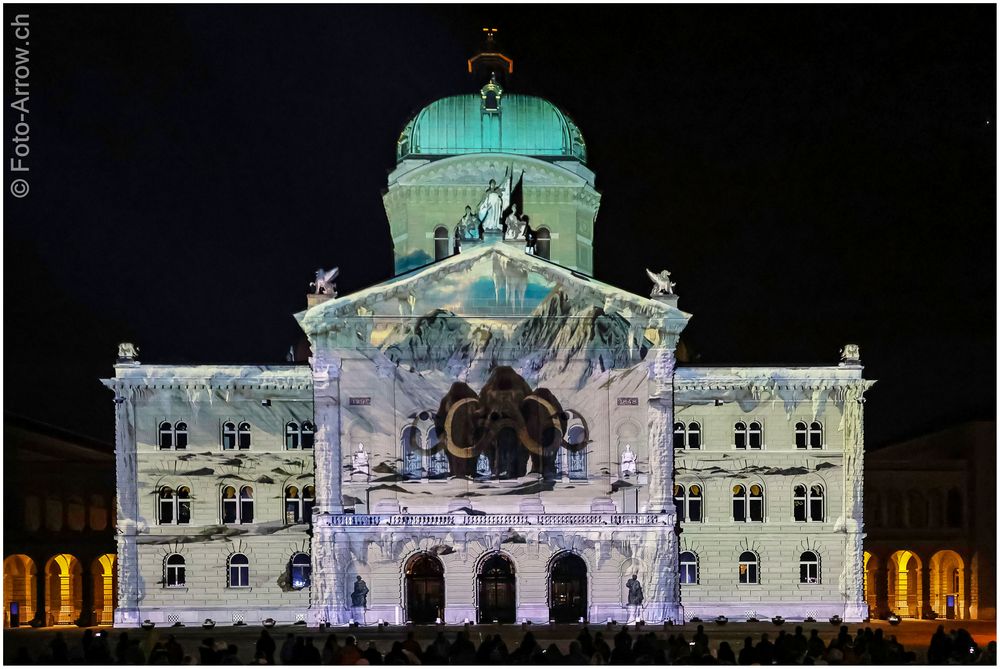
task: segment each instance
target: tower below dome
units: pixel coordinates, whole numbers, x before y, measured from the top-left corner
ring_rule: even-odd
[[[469,72],[476,76],[475,87],[464,93],[437,99],[419,110],[406,124],[397,140],[397,165],[390,174],[383,200],[392,236],[395,271],[398,275],[462,252],[482,243],[502,242],[585,274],[592,273],[594,228],[601,197],[595,186],[595,175],[586,165],[586,143],[578,127],[564,111],[545,98],[513,92],[509,84],[514,62],[497,48],[494,29],[487,29],[485,46],[468,61]]]

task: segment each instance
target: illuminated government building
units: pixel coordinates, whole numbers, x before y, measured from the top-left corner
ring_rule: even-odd
[[[713,617],[863,620],[867,615],[863,567],[864,394],[873,382],[864,379],[857,346],[816,353],[831,364],[773,367],[691,367],[677,360],[678,341],[691,315],[680,308],[668,273],[652,267],[653,296],[630,294],[592,276],[600,195],[581,129],[551,101],[518,93],[511,80],[514,64],[491,44],[468,62],[477,79],[470,91],[433,101],[403,125],[383,201],[394,247],[395,276],[352,294],[336,295],[334,273],[319,272],[306,310],[295,315],[311,346],[309,363],[267,366],[141,364],[133,347],[122,346],[113,377],[105,380],[116,406],[118,625],[233,623],[433,623],[607,620],[661,622]]]

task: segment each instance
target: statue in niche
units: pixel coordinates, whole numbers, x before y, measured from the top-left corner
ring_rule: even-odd
[[[647,275],[653,281],[654,286],[651,292],[651,298],[660,295],[674,295],[674,288],[677,284],[670,280],[671,272],[664,270],[656,274],[646,268]]]
[[[640,618],[641,609],[644,599],[643,588],[637,578],[637,574],[635,572],[625,585],[628,591],[627,599],[628,611],[628,622],[637,622]]]
[[[488,478],[491,474],[490,463],[488,458],[485,452],[481,452],[478,457],[476,467],[476,473],[478,477]]]
[[[356,608],[367,608],[367,596],[369,592],[369,589],[366,583],[360,575],[357,575],[353,591],[351,595],[352,606]]]
[[[364,476],[370,476],[369,455],[365,450],[363,443],[359,443],[357,449],[353,454],[352,467],[352,475],[357,474]]]
[[[501,231],[501,215],[509,205],[510,195],[509,167],[505,172],[502,185],[498,186],[496,180],[491,179],[478,207],[478,217],[485,231],[496,232]]]
[[[315,289],[315,294],[326,294],[335,297],[337,296],[335,280],[339,274],[339,268],[335,267],[328,271],[321,268],[317,269],[315,276],[315,281],[310,283],[310,287]]]
[[[511,212],[506,219],[504,223],[504,239],[511,240],[524,239],[524,220],[519,216],[516,203],[511,203]]]
[[[442,449],[431,455],[429,466],[429,475],[433,477],[449,474],[449,464],[446,451]]]
[[[620,462],[620,470],[622,478],[627,478],[636,474],[636,454],[632,451],[630,443],[626,443],[625,448],[621,455]]]
[[[568,464],[569,478],[574,479],[584,479],[587,477],[585,451],[581,450],[576,452],[570,451],[568,454]]]
[[[482,224],[472,211],[472,207],[466,204],[464,216],[459,221],[456,231],[456,237],[466,240],[472,240],[481,239],[480,229]]]

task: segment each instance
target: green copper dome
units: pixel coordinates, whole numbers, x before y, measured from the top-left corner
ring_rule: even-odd
[[[487,84],[480,93],[446,97],[433,102],[419,111],[407,124],[400,136],[397,147],[397,160],[413,157],[432,157],[482,153],[505,153],[530,156],[545,159],[574,159],[586,163],[586,146],[582,135],[571,119],[554,105],[543,98],[507,93],[494,81]]]

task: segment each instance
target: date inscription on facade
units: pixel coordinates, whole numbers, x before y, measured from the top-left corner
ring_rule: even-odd
[[[639,406],[639,401],[638,397],[617,397],[617,406]]]
[[[349,406],[370,406],[372,403],[371,397],[349,397]]]

